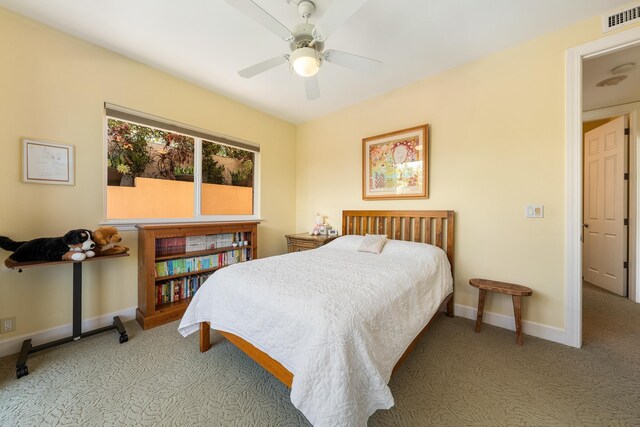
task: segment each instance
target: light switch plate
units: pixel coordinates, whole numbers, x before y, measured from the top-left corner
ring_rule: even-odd
[[[544,216],[544,205],[540,204],[529,204],[531,205],[526,205],[525,210],[525,217],[530,218],[543,218]]]

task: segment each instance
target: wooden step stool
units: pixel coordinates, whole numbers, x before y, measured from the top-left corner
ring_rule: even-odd
[[[480,332],[481,328],[484,305],[487,291],[492,291],[512,295],[514,311],[516,332],[516,341],[518,345],[523,345],[521,311],[521,300],[522,296],[531,296],[532,290],[525,286],[514,284],[478,278],[474,278],[469,281],[470,285],[479,289],[479,294],[477,316],[475,332]]]

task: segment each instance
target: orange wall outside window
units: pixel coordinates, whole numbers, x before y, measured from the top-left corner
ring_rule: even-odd
[[[107,219],[148,218],[192,218],[194,214],[194,182],[189,182],[144,178],[135,178],[135,187],[117,186],[107,186]],[[202,193],[202,215],[249,215],[253,213],[253,189],[249,187],[209,184],[203,184]]]

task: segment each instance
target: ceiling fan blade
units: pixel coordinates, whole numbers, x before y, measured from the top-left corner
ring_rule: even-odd
[[[324,41],[339,27],[343,24],[358,10],[368,1],[366,0],[343,0],[341,1],[333,1],[329,8],[317,23],[313,31],[313,36],[316,41]]]
[[[250,78],[256,75],[271,69],[275,67],[288,61],[288,55],[284,55],[282,56],[273,58],[262,62],[252,66],[239,71],[238,74],[242,77],[246,78]]]
[[[382,63],[380,61],[356,55],[336,50],[327,50],[324,54],[324,59],[329,62],[352,69],[365,72],[372,71],[379,67]]]
[[[317,76],[313,76],[304,78],[305,84],[306,96],[308,100],[314,100],[320,98],[320,90],[318,81]]]
[[[251,0],[227,0],[227,3],[234,7],[238,10],[251,18],[284,40],[289,40],[293,38],[291,31],[263,9]]]

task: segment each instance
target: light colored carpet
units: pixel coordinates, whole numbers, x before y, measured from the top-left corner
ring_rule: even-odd
[[[390,384],[396,403],[392,410],[375,412],[368,424],[372,426],[496,425],[640,425],[640,306],[591,286],[585,286],[584,347],[579,350],[527,336],[523,347],[515,346],[514,332],[486,325],[480,334],[474,333],[474,322],[461,318],[438,318],[409,359],[392,379]],[[307,425],[306,419],[290,404],[288,389],[225,340],[220,340],[208,353],[199,354],[196,334],[184,339],[176,332],[177,322],[143,332],[134,321],[126,324],[131,341],[120,346],[114,331],[30,356],[28,364],[31,374],[19,380],[15,379],[15,356],[0,359],[0,425],[173,425],[288,426]]]

